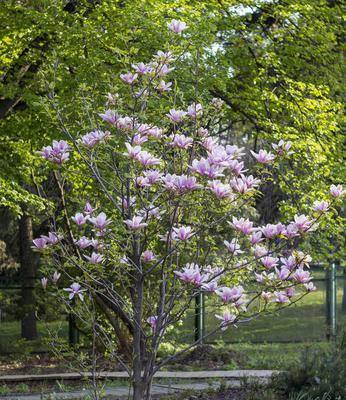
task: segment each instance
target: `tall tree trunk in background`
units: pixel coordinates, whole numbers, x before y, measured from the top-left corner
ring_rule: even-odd
[[[35,276],[36,258],[31,248],[32,244],[33,236],[32,218],[24,211],[19,223],[19,241],[21,272],[21,280],[22,284],[21,297],[21,337],[29,340],[33,340],[37,338],[37,329],[35,313],[35,299],[34,292]]]
[[[342,314],[346,314],[346,270],[344,267],[343,274],[344,276],[342,277],[343,283],[343,289],[342,306]]]

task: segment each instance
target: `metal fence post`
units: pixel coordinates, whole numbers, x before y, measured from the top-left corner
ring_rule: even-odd
[[[71,310],[69,314],[68,315],[68,325],[69,342],[70,346],[74,346],[78,344],[79,342],[79,332],[76,325],[76,320],[72,310]],[[71,307],[73,307],[74,303],[73,299],[72,302]]]
[[[200,345],[201,344],[203,343],[203,338],[205,330],[205,304],[204,295],[202,291],[200,291],[195,297],[195,341],[198,341]]]
[[[326,302],[327,336],[327,340],[336,336],[336,321],[337,323],[336,314],[336,303],[337,305],[336,298],[336,266],[333,262],[331,266],[326,272]]]

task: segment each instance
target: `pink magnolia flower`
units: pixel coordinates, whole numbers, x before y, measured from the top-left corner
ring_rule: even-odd
[[[180,175],[182,176],[168,174],[164,176],[163,175],[162,180],[166,188],[170,190],[182,192],[181,193],[191,190],[194,190],[200,188],[200,185],[197,184],[197,181],[195,177],[184,175]]]
[[[277,263],[279,260],[278,258],[274,257],[267,256],[260,259],[260,260],[263,266],[267,268],[268,269],[270,269],[278,265]]]
[[[174,58],[172,54],[172,52],[168,51],[169,52],[164,52],[160,50],[159,50],[154,57],[156,59],[159,61],[164,62],[170,62],[174,60]]]
[[[131,85],[133,84],[136,79],[137,79],[138,75],[137,73],[134,74],[130,72],[129,72],[125,74],[120,74],[120,78],[125,82]]]
[[[269,300],[272,298],[273,294],[270,292],[262,291],[261,296],[265,302],[271,301]]]
[[[159,139],[162,137],[163,129],[156,126],[152,126],[147,132],[147,136],[152,138]]]
[[[144,174],[150,184],[154,184],[157,182],[161,179],[163,174],[160,171],[156,170],[152,170],[148,171],[145,171]]]
[[[213,151],[212,150],[217,144],[217,139],[215,138],[209,137],[205,137],[204,139],[203,137],[202,143],[203,147],[209,151]]]
[[[274,160],[275,159],[275,155],[262,149],[258,151],[260,152],[258,153],[253,152],[255,151],[251,151],[251,153],[259,163],[265,164],[270,162]]]
[[[265,247],[260,245],[256,245],[254,248],[254,254],[256,258],[260,258],[269,254],[269,250]]]
[[[134,135],[132,139],[132,143],[135,145],[139,145],[139,146],[148,141],[148,137],[147,136],[143,136],[139,134],[135,134],[137,135]]]
[[[298,231],[305,231],[309,229],[313,223],[313,221],[311,220],[306,216],[302,214],[302,215],[299,216],[297,215],[294,216],[294,224]]]
[[[329,210],[329,203],[326,201],[314,201],[313,206],[313,210],[318,212],[323,213]]]
[[[261,228],[261,231],[266,238],[270,239],[277,235],[278,234],[277,230],[277,226],[272,224],[267,224],[267,225]]]
[[[77,241],[75,241],[75,244],[82,249],[84,249],[90,246],[91,245],[91,241],[84,236],[83,236]]]
[[[166,75],[173,71],[176,68],[171,68],[167,66],[169,65],[163,64],[159,65],[159,66],[156,71],[156,75],[159,77],[165,76]]]
[[[122,153],[130,158],[135,159],[141,151],[141,146],[134,146],[134,147],[129,143],[125,143],[126,149],[127,147],[127,153]]]
[[[218,98],[212,98],[212,102],[211,100],[213,106],[216,108],[222,108],[222,107],[224,103],[224,101],[222,99]]]
[[[49,236],[41,235],[41,238],[45,239],[48,244],[53,245],[57,244],[57,243],[63,239],[63,236],[55,232],[49,232],[48,235]]]
[[[110,137],[110,135],[111,135],[109,131],[104,132],[100,130],[95,130],[81,137],[81,143],[86,146],[91,148],[100,143],[106,139]]]
[[[276,273],[278,279],[283,281],[287,279],[288,278],[290,274],[290,270],[284,267],[282,267],[279,271],[276,267],[275,269]]]
[[[200,286],[207,277],[202,275],[201,272],[199,265],[195,264],[196,263],[192,263],[190,264],[186,264],[185,268],[184,266],[182,273],[181,271],[174,271],[174,272],[178,277],[180,279],[183,281],[195,284],[195,285]]]
[[[53,283],[57,283],[61,276],[61,273],[60,273],[56,271],[55,271],[52,277],[52,279]]]
[[[142,62],[141,62],[137,64],[132,64],[132,66],[137,73],[141,75],[146,75],[151,73],[153,69],[149,64],[146,64]]]
[[[298,229],[294,223],[291,223],[285,227],[287,228],[283,230],[282,233],[283,235],[289,239],[294,237],[299,236],[299,234]]]
[[[218,287],[218,279],[216,278],[211,280],[210,280],[202,284],[201,288],[206,291],[212,293],[216,291]]]
[[[119,117],[116,123],[116,127],[119,129],[125,129],[123,130],[133,129],[134,126],[134,122],[131,117],[126,116],[124,117]]]
[[[125,223],[130,229],[135,230],[139,230],[147,226],[148,226],[148,224],[141,221],[144,219],[140,216],[135,216],[131,219],[128,219],[124,221]]]
[[[91,204],[89,203],[91,202],[87,202],[84,207],[84,213],[88,215],[92,214],[96,209],[97,208],[93,208]]]
[[[76,213],[71,219],[79,226],[80,226],[86,223],[88,219],[88,217],[81,213]]]
[[[69,299],[72,300],[76,294],[78,296],[82,302],[84,298],[83,292],[87,290],[85,289],[81,289],[81,285],[78,283],[73,283],[69,288],[65,288],[62,290],[69,292]]]
[[[345,188],[344,190],[342,185],[336,185],[332,184],[330,188],[330,192],[333,197],[338,198],[346,194],[346,190]]]
[[[222,315],[215,315],[216,318],[221,320],[221,329],[222,331],[226,330],[228,326],[232,324],[236,319],[236,315],[231,313],[231,312],[227,310],[225,311],[224,311]]]
[[[95,217],[93,217],[89,218],[90,222],[100,231],[105,231],[107,226],[112,222],[112,220],[107,218],[106,214],[103,212],[102,212]]]
[[[142,255],[142,259],[144,263],[148,263],[154,261],[156,258],[154,254],[151,250],[148,250],[144,251]]]
[[[189,106],[188,105],[187,113],[190,117],[195,119],[196,118],[199,116],[201,116],[203,112],[203,108],[201,104],[197,103],[198,104],[194,103]]]
[[[215,292],[225,303],[238,301],[242,296],[244,291],[244,289],[240,286],[236,287],[236,286],[231,288],[227,287],[222,287],[216,290]]]
[[[208,129],[201,127],[200,126],[197,130],[197,135],[203,138],[204,136],[204,138],[208,136]]]
[[[292,142],[290,141],[286,142],[281,139],[277,144],[273,143],[272,146],[272,147],[276,152],[278,155],[282,155],[286,154],[288,155],[293,154],[293,151],[289,151],[292,145]]]
[[[46,290],[48,283],[48,279],[45,277],[44,276],[41,280],[41,284],[43,289]]]
[[[313,282],[308,282],[310,283],[305,283],[304,286],[308,292],[311,292],[316,290],[317,289],[315,285],[314,286]]]
[[[240,251],[240,246],[238,243],[237,238],[236,240],[235,238],[231,240],[231,242],[224,240],[224,243],[228,251],[234,255],[241,254],[245,252],[241,250]]]
[[[303,268],[298,268],[292,277],[296,282],[306,284],[304,283],[309,283],[309,282],[312,278],[309,271],[303,270]]]
[[[135,157],[136,160],[140,162],[140,164],[144,166],[145,167],[149,167],[151,166],[160,164],[161,160],[158,158],[156,158],[148,152],[146,151],[140,151]]]
[[[252,233],[252,234],[249,239],[251,245],[255,245],[262,241],[263,241],[262,234],[262,232],[260,231],[259,231]]]
[[[151,316],[149,317],[148,317],[146,321],[147,321],[147,322],[151,327],[154,333],[156,331],[157,327],[158,320],[158,316]]]
[[[146,177],[140,176],[135,178],[136,185],[139,187],[147,187],[151,186],[151,185]]]
[[[177,228],[173,228],[172,237],[173,240],[187,241],[188,240],[192,237],[194,233],[193,232],[191,227],[189,226],[184,226]]]
[[[294,256],[290,256],[287,258],[282,257],[281,256],[280,261],[287,269],[291,271],[297,266],[297,262],[295,257]]]
[[[181,122],[182,119],[186,116],[186,112],[181,110],[179,110],[171,109],[166,115],[172,122],[177,123]]]
[[[242,169],[244,168],[244,163],[242,160],[241,162],[237,160],[229,160],[227,163],[227,169],[233,174],[238,176],[247,170]],[[241,180],[242,180],[244,185],[249,188],[253,188],[253,186],[248,183],[246,179],[242,178]],[[239,181],[234,181],[237,182]]]
[[[59,141],[53,140],[52,146],[49,146],[43,147],[42,151],[39,151],[36,153],[44,157],[45,159],[50,161],[56,164],[60,165],[67,161],[69,158],[69,153],[70,147],[67,143],[66,141],[62,140]]]
[[[238,219],[235,217],[232,218],[232,223],[228,222],[233,228],[237,230],[242,232],[247,235],[251,234],[254,230],[253,226],[253,222],[252,222],[248,219],[244,220],[246,219],[242,218]]]
[[[94,252],[92,252],[91,256],[88,256],[84,255],[84,256],[90,263],[94,264],[98,264],[102,262],[103,260],[103,256],[101,254]]]
[[[111,110],[107,110],[103,113],[99,114],[100,117],[105,121],[111,124],[115,125],[117,121],[119,118],[119,116],[115,111]]]
[[[295,287],[293,286],[289,286],[291,287],[287,287],[285,290],[285,292],[288,298],[291,299],[296,293]]]
[[[226,184],[224,184],[219,180],[215,180],[211,181],[208,181],[208,188],[214,193],[216,197],[220,199],[224,198],[231,197],[232,193],[232,191],[230,185]]]
[[[179,34],[184,30],[188,27],[187,26],[185,22],[179,20],[173,19],[170,23],[169,25],[168,23],[168,28],[173,32],[177,34]]]
[[[163,80],[162,79],[156,87],[156,89],[160,92],[172,91],[171,90],[172,82],[167,82],[167,83]]]
[[[281,304],[289,302],[289,298],[285,292],[277,291],[275,293],[274,291],[275,297],[275,302]]]
[[[241,148],[236,145],[226,145],[225,147],[226,153],[234,159],[236,159],[241,157],[246,154],[242,151],[246,148],[242,147]]]
[[[193,139],[186,136],[182,134],[183,135],[175,134],[174,134],[169,137],[172,139],[172,140],[170,144],[173,147],[178,147],[183,149],[187,149],[192,146],[193,140]]]
[[[212,165],[209,161],[204,158],[199,159],[201,160],[194,159],[192,162],[191,170],[200,174],[201,175],[206,176],[213,179],[214,178],[223,176],[222,172],[223,168],[216,165]]]

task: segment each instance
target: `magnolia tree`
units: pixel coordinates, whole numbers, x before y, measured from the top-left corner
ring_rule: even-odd
[[[304,237],[314,231],[322,215],[329,210],[331,201],[345,193],[341,186],[332,186],[330,194],[311,205],[311,215],[296,215],[293,220],[258,226],[253,219],[254,201],[261,193],[261,186],[283,169],[287,158],[294,157],[294,144],[282,140],[250,154],[235,144],[219,139],[217,126],[213,124],[222,112],[223,102],[215,98],[203,105],[196,101],[186,105],[176,99],[177,87],[166,78],[174,69],[174,60],[183,56],[167,50],[158,52],[146,63],[132,64],[132,71],[119,75],[125,88],[124,99],[109,93],[107,103],[109,108],[99,115],[101,125],[96,124],[91,132],[76,137],[71,134],[58,110],[58,117],[66,140],[55,141],[38,153],[53,165],[61,188],[72,157],[77,158],[97,188],[98,204],[88,202],[70,218],[66,212],[65,233],[59,225],[46,235],[34,240],[34,246],[52,258],[52,278],[42,278],[42,285],[48,289],[62,277],[70,286],[54,292],[68,304],[74,302],[78,307],[72,308],[79,319],[84,320],[97,309],[104,313],[118,342],[119,358],[128,372],[133,386],[133,399],[151,399],[151,382],[156,372],[177,354],[157,359],[159,348],[168,330],[183,318],[195,297],[202,292],[218,300],[218,309],[215,316],[215,329],[206,336],[250,320],[262,313],[287,307],[315,289],[309,269],[310,256],[296,248]],[[112,345],[109,332],[101,323],[94,322],[93,330],[108,348]],[[187,26],[182,22],[174,20],[168,27],[178,38]],[[171,107],[159,116],[155,111],[156,103],[172,101]],[[187,345],[185,350],[196,345],[197,341]]]

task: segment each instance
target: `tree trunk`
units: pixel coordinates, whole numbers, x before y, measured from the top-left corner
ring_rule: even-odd
[[[343,289],[342,306],[342,314],[346,314],[346,270],[344,267],[343,274],[344,276],[342,277],[343,283]]]
[[[37,329],[35,313],[35,299],[34,294],[35,274],[36,258],[31,248],[33,239],[32,218],[24,212],[19,223],[19,238],[20,242],[19,245],[20,253],[21,275],[22,288],[21,291],[21,310],[22,314],[21,327],[21,337],[28,340],[32,340],[37,339]]]

